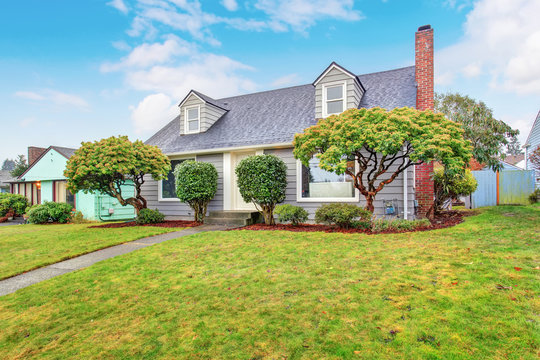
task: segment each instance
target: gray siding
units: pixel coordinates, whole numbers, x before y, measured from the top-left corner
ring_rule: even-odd
[[[537,149],[540,145],[540,113],[539,113],[534,123],[530,133],[528,137],[528,142],[529,146],[527,154],[528,156]],[[540,171],[536,170],[536,188],[540,188]],[[527,169],[534,170],[532,162],[527,157]]]
[[[314,214],[316,209],[326,202],[297,202],[297,185],[296,181],[297,175],[297,162],[292,153],[292,148],[288,149],[269,149],[265,150],[265,154],[272,154],[281,158],[286,164],[288,169],[287,176],[288,183],[286,191],[286,198],[285,203],[303,207],[307,210],[310,215],[310,219],[314,219]],[[397,200],[397,204],[400,217],[403,217],[403,174],[386,186],[377,196],[374,204],[375,208],[375,214],[380,217],[384,212],[383,200]],[[407,172],[408,190],[408,219],[414,218],[414,174],[410,167]],[[365,198],[360,194],[358,205],[365,206]],[[382,178],[387,179],[392,173]]]
[[[204,132],[208,130],[226,111],[215,106],[202,101],[196,96],[193,93],[184,103],[180,108],[180,133],[185,134],[184,126],[185,124],[185,113],[184,109],[187,107],[199,105],[200,107],[200,132]]]
[[[178,218],[179,219],[193,219],[193,212],[188,205],[179,201],[159,201],[158,194],[158,182],[151,179],[151,176],[146,176],[142,189],[142,195],[148,202],[148,208],[153,209],[157,209],[170,219]],[[216,195],[209,205],[208,211],[223,210],[223,154],[211,154],[209,155],[200,155],[196,157],[197,161],[207,162],[211,163],[216,167],[218,174],[218,186]]]
[[[333,68],[320,80],[315,89],[315,111],[317,119],[322,118],[323,104],[323,85],[326,84],[336,82],[346,82],[346,109],[354,108],[358,108],[363,95],[363,91],[357,83],[350,76],[335,68]]]

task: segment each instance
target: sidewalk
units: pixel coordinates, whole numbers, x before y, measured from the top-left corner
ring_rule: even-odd
[[[137,240],[118,245],[100,250],[63,261],[34,270],[0,281],[0,297],[14,292],[18,290],[63,274],[88,267],[100,261],[121,255],[166,241],[177,238],[202,232],[227,230],[229,227],[221,225],[202,225],[197,227],[184,229],[184,230],[158,235]]]

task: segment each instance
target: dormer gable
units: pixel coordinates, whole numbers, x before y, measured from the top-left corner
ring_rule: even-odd
[[[191,90],[179,104],[180,114],[180,133],[184,135],[200,133],[207,131],[212,125],[228,111],[224,104],[220,104],[217,100],[211,98],[201,93],[194,90]]]
[[[348,109],[358,107],[365,91],[365,89],[357,76],[353,73],[333,61],[314,82],[315,90],[315,111],[317,119],[326,117],[333,114],[338,114]]]

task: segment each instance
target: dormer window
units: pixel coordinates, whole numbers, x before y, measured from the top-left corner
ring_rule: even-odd
[[[342,113],[345,109],[345,99],[346,85],[345,81],[340,83],[324,84],[323,87],[323,118],[334,114],[338,114]]]
[[[185,131],[187,134],[192,133],[198,133],[200,130],[200,105],[195,105],[197,106],[186,107],[185,110],[185,127],[186,131]]]

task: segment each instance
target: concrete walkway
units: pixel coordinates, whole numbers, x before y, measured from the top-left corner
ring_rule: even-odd
[[[103,249],[50,265],[0,281],[0,297],[14,292],[20,289],[63,274],[88,267],[100,261],[111,258],[173,239],[202,232],[227,230],[231,227],[220,225],[204,225],[192,228],[189,228],[179,231],[162,234],[133,241]]]

